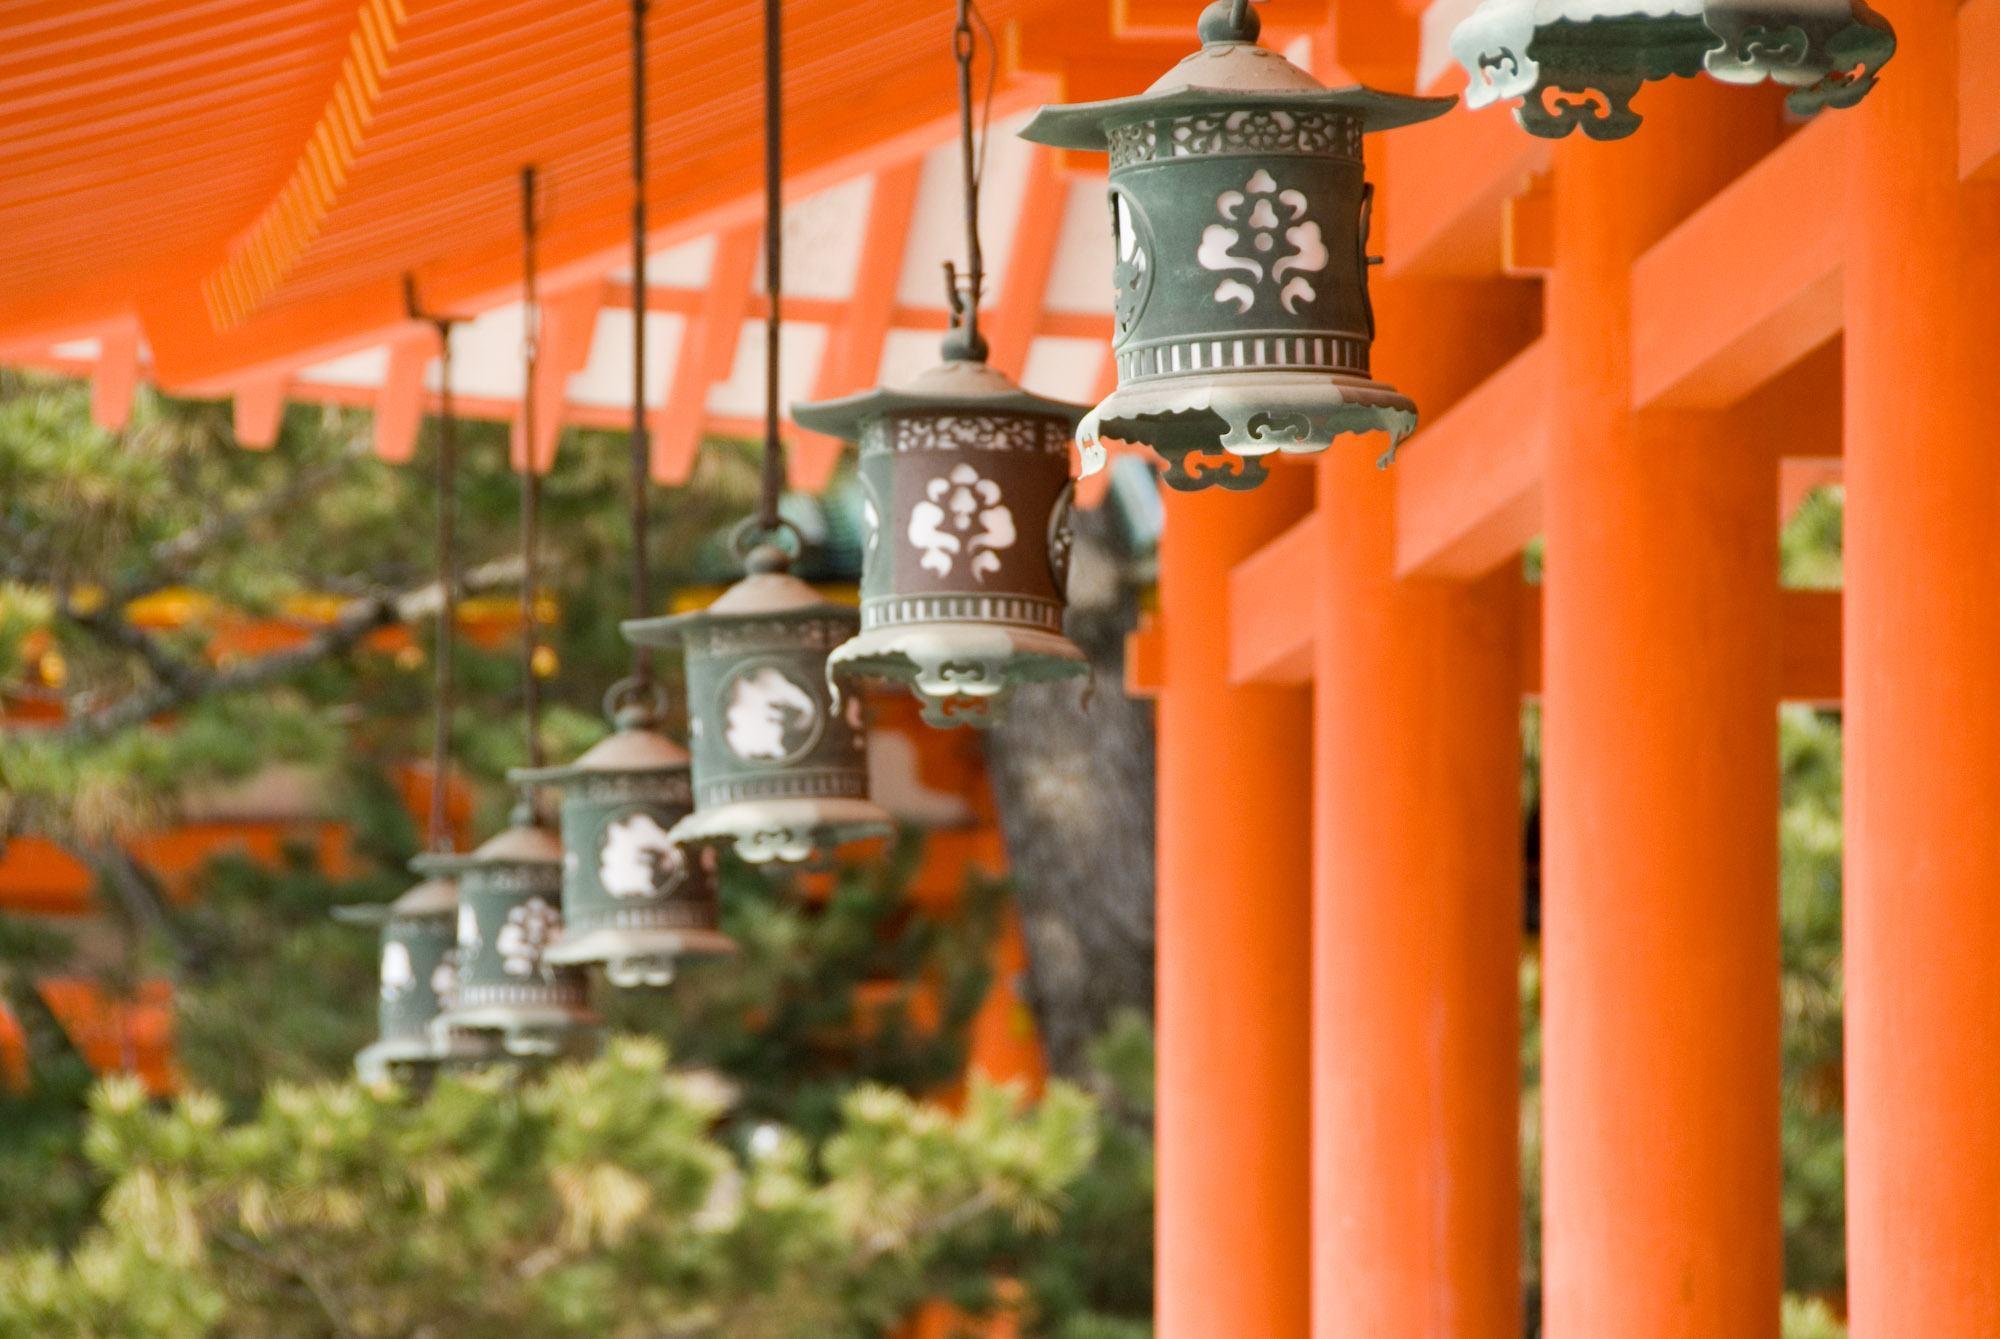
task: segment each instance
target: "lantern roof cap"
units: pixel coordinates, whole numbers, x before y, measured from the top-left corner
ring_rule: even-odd
[[[1044,397],[1024,389],[1009,376],[978,358],[948,357],[905,382],[831,400],[793,405],[792,418],[803,427],[852,441],[858,439],[867,420],[892,414],[967,413],[1042,415],[1060,418],[1072,428],[1089,407]]]
[[[1108,131],[1114,126],[1155,117],[1201,112],[1252,110],[1343,111],[1359,116],[1365,132],[1388,130],[1432,119],[1456,105],[1456,97],[1414,97],[1356,85],[1330,89],[1280,53],[1248,40],[1209,40],[1161,76],[1143,94],[1094,102],[1043,106],[1020,133],[1025,139],[1062,148],[1102,151],[1108,149]]]
[[[411,862],[412,869],[427,875],[451,875],[479,867],[505,864],[520,865],[561,865],[563,852],[559,839],[545,827],[537,823],[517,819],[469,853],[440,853],[421,855]]]
[[[620,625],[624,636],[635,645],[668,646],[676,644],[689,628],[712,622],[746,620],[798,614],[853,613],[852,609],[829,600],[811,585],[781,568],[758,570],[753,570],[728,588],[720,597],[704,608],[670,616],[627,620]]]
[[[455,913],[459,898],[457,882],[449,877],[432,876],[422,880],[391,903],[389,909],[390,915],[399,918],[450,915]]]
[[[510,770],[509,779],[517,783],[534,784],[557,783],[584,775],[660,771],[687,768],[690,754],[683,746],[657,730],[625,727],[617,729],[587,750],[568,765]]]

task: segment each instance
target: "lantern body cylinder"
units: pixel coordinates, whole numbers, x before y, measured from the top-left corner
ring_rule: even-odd
[[[562,938],[562,850],[555,837],[539,827],[517,826],[507,829],[467,856],[442,855],[419,858],[419,869],[456,876],[460,889],[456,939],[459,956],[457,1000],[439,1021],[450,1027],[498,1033],[506,1050],[517,1055],[551,1054],[567,1048],[597,1023],[588,1006],[588,981],[582,969],[557,963],[550,954]]]
[[[688,692],[694,811],[675,825],[669,839],[685,847],[728,846],[749,863],[804,862],[845,842],[887,834],[894,821],[868,798],[867,754],[862,702],[852,694],[836,705],[825,673],[828,654],[857,630],[855,610],[823,600],[809,585],[779,570],[754,570],[707,609],[695,613],[625,623],[626,636],[636,644],[682,647]]]
[[[671,838],[672,828],[693,811],[688,753],[645,724],[633,721],[590,750],[569,767],[516,771],[513,780],[561,789],[563,934],[547,956],[562,965],[601,964],[614,986],[666,985],[679,958],[730,953],[736,946],[721,931],[713,849],[683,847]]]
[[[457,944],[458,889],[451,880],[435,878],[422,882],[391,904],[382,922],[378,1004],[378,1038],[356,1057],[357,1074],[370,1081],[454,1062],[470,1063],[486,1057],[491,1049],[479,1036],[441,1025],[440,1019],[456,1002],[459,954]]]
[[[1139,97],[1042,109],[1022,134],[1059,147],[1109,151],[1117,389],[1078,425],[1083,474],[1105,467],[1109,442],[1149,447],[1166,462],[1165,482],[1180,490],[1253,487],[1266,476],[1265,456],[1323,452],[1340,435],[1383,431],[1396,443],[1416,426],[1416,406],[1371,374],[1369,355],[1374,329],[1367,288],[1372,197],[1361,162],[1363,134],[1430,119],[1455,100],[1408,98],[1361,88],[1329,90],[1277,53],[1214,26],[1204,17],[1205,45]]]
[[[977,358],[950,358],[906,386],[793,409],[801,425],[860,442],[859,476],[864,495],[865,544],[859,633],[833,651],[827,668],[837,681],[888,681],[903,684],[921,701],[925,720],[938,727],[994,724],[1016,685],[1087,674],[1087,657],[1062,634],[1071,541],[1070,437],[1083,408],[1031,395]]]

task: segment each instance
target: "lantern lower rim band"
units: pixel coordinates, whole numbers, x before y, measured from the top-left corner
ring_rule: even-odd
[[[598,1025],[599,1019],[585,1004],[578,1003],[467,1003],[441,1014],[437,1022],[440,1027],[460,1028],[476,1032],[515,1032],[532,1029],[588,1029]]]
[[[864,600],[862,607],[862,632],[831,653],[836,659],[844,648],[889,629],[966,626],[1004,626],[1060,634],[1065,606],[1059,601],[1028,596],[945,591],[932,594],[883,596]]]
[[[660,927],[614,930],[607,927],[589,931],[573,938],[566,936],[564,942],[548,952],[548,960],[566,965],[600,964],[645,957],[687,958],[732,956],[740,950],[735,941],[717,929],[690,928],[678,929]]]
[[[699,810],[680,821],[669,833],[670,840],[683,845],[732,845],[739,857],[751,863],[802,863],[843,844],[893,835],[897,823],[888,811],[866,799],[838,798],[752,799]]]

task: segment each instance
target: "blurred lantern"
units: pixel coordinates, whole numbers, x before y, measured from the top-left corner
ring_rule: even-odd
[[[781,33],[781,5],[765,5],[765,268],[766,283],[764,444],[757,511],[735,533],[748,573],[704,610],[663,618],[634,618],[623,625],[635,647],[682,647],[690,718],[694,811],[672,827],[667,840],[690,848],[729,846],[747,862],[804,862],[845,842],[889,833],[894,825],[888,813],[869,801],[863,703],[854,694],[836,711],[827,674],[828,654],[856,631],[856,611],[830,602],[788,572],[790,557],[772,541],[782,529],[803,541],[777,511],[784,480],[783,446],[779,432],[780,338],[783,293]]]
[[[438,1025],[439,1017],[456,999],[458,963],[457,934],[458,890],[450,879],[431,878],[419,883],[387,907],[345,907],[335,914],[345,921],[380,921],[381,941],[377,1040],[358,1054],[354,1066],[364,1081],[420,1075],[441,1064],[476,1061],[489,1055],[492,1047],[479,1035]]]
[[[790,572],[787,553],[772,544],[759,544],[746,555],[747,575],[704,610],[670,617],[627,621],[624,632],[636,645],[683,648],[689,705],[695,811],[672,827],[669,841],[690,846],[729,845],[747,862],[803,862],[842,843],[887,834],[894,828],[890,815],[868,799],[866,744],[861,698],[851,693],[836,711],[827,676],[827,655],[857,630],[855,610],[828,601]]]
[[[558,964],[550,955],[562,937],[563,850],[557,838],[536,822],[531,806],[523,799],[505,829],[467,855],[439,853],[417,857],[412,866],[428,876],[455,878],[460,889],[457,915],[458,995],[439,1020],[444,1027],[499,1033],[504,1050],[516,1055],[548,1055],[570,1048],[597,1023],[587,1006],[587,978],[582,969]]]
[[[923,704],[924,720],[935,726],[994,724],[1016,684],[1087,674],[1087,657],[1062,634],[1071,538],[1070,437],[1083,407],[1032,395],[983,361],[984,348],[955,334],[946,340],[946,361],[901,387],[793,409],[800,424],[860,443],[859,471],[866,520],[860,634],[833,651],[827,670],[840,679],[894,681],[908,685]]]
[[[1706,68],[1716,79],[1753,84],[1767,78],[1793,89],[1786,102],[1795,115],[1809,115],[1824,107],[1848,108],[1862,99],[1875,85],[1880,68],[1895,54],[1896,38],[1890,23],[1861,0],[1706,0],[1706,21],[1721,43],[1706,55]]]
[[[671,981],[677,958],[731,953],[736,946],[719,929],[714,849],[681,847],[669,831],[693,810],[688,751],[658,731],[662,691],[656,684],[629,681],[614,688],[608,703],[616,731],[566,767],[517,770],[509,775],[518,782],[548,784],[561,790],[563,937],[548,954],[550,962],[567,965],[603,964],[614,986],[662,986]]]
[[[875,390],[836,401],[793,407],[800,424],[858,443],[866,523],[860,635],[840,646],[829,659],[829,672],[840,679],[896,681],[908,685],[923,704],[924,719],[934,726],[993,725],[1016,684],[1087,674],[1087,657],[1062,634],[1070,547],[1069,439],[1084,408],[1030,394],[989,365],[978,318],[984,275],[978,228],[979,171],[973,113],[972,71],[977,46],[967,0],[959,0],[953,47],[959,74],[961,160],[967,264],[962,288],[954,264],[944,266],[954,325],[944,344],[945,361],[901,388]]]
[[[1022,133],[1030,140],[1070,149],[1109,150],[1114,259],[1114,348],[1120,384],[1078,427],[1084,475],[1106,467],[1107,441],[1148,446],[1167,462],[1166,483],[1180,490],[1253,488],[1267,475],[1263,457],[1273,452],[1318,453],[1343,434],[1385,431],[1393,445],[1415,428],[1416,407],[1369,373],[1374,320],[1367,287],[1372,186],[1363,179],[1362,135],[1431,119],[1453,106],[1454,99],[1406,97],[1358,87],[1329,90],[1281,55],[1255,44],[1260,22],[1244,1],[1217,0],[1199,20],[1203,45],[1138,97],[1042,109]]]
[[[1467,105],[1477,108],[1505,98],[1522,97],[1515,118],[1535,135],[1559,139],[1579,127],[1592,139],[1611,140],[1632,134],[1642,120],[1630,105],[1644,82],[1694,76],[1705,68],[1719,79],[1750,84],[1768,78],[1796,88],[1789,105],[1802,115],[1824,106],[1848,106],[1864,96],[1894,49],[1893,31],[1860,0],[1484,0],[1451,34],[1452,52],[1468,72]]]

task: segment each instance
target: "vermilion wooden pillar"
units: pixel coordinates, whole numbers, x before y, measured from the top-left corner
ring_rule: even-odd
[[[1468,584],[1394,578],[1394,470],[1378,471],[1368,444],[1337,443],[1319,465],[1320,571],[1315,643],[1314,884],[1314,1339],[1518,1339],[1522,1328],[1519,1276],[1517,972],[1521,942],[1519,567]],[[1452,285],[1378,285],[1382,370],[1421,401],[1437,402],[1457,365],[1482,356],[1492,323],[1464,319]]]
[[[1158,1037],[1157,1328],[1161,1339],[1210,1339],[1232,1335],[1301,1339],[1308,1327],[1310,899],[1310,702],[1304,688],[1230,686],[1227,673],[1227,580],[1235,563],[1287,528],[1309,506],[1312,476],[1308,468],[1285,465],[1251,493],[1168,494],[1159,581],[1164,647],[1158,709],[1157,1002]]]
[[[1950,0],[1911,0],[1894,8],[1899,54],[1854,116],[1846,271],[1846,846],[1847,1122],[1850,1301],[1855,1339],[2000,1335],[2000,985],[1993,965],[2000,931],[2000,419],[1992,369],[2000,333],[2000,203],[1993,188],[1960,189],[1956,161],[1956,5]]]
[[[1777,872],[1777,464],[1766,447],[1731,433],[1726,417],[1632,412],[1630,261],[1755,152],[1763,104],[1741,90],[1693,80],[1648,86],[1642,130],[1617,144],[1567,140],[1557,150],[1554,186],[1556,257],[1548,288],[1549,335],[1555,346],[1554,423],[1545,470],[1544,845],[1545,1316],[1550,1339],[1776,1339],[1781,1289]]]

